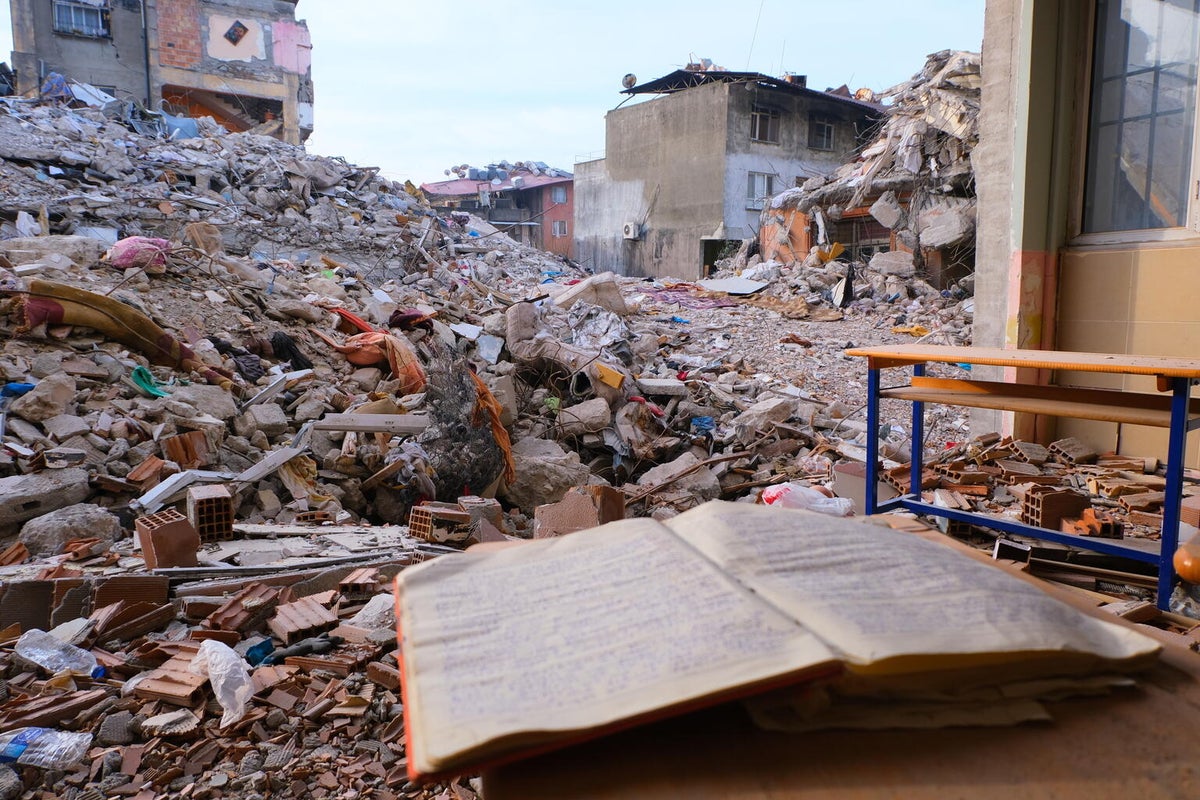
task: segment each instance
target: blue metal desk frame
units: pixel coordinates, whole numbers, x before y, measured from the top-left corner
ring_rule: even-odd
[[[893,365],[878,366],[866,352],[852,351],[850,355],[868,355],[867,401],[867,467],[865,505],[867,514],[906,509],[917,513],[941,517],[995,530],[1063,544],[1080,549],[1128,558],[1157,565],[1158,569],[1157,605],[1160,609],[1167,610],[1175,578],[1173,556],[1177,547],[1184,471],[1184,457],[1187,433],[1200,427],[1200,418],[1188,419],[1188,409],[1191,390],[1195,379],[1189,377],[1160,377],[1160,381],[1168,381],[1172,394],[1162,532],[1159,555],[1127,547],[1109,540],[1078,536],[996,517],[940,507],[922,500],[919,489],[923,474],[924,401],[912,401],[912,449],[910,493],[882,503],[878,503],[879,457],[879,438],[871,433],[879,430],[879,401],[881,397],[881,370]],[[956,348],[955,359],[930,358],[947,363],[980,363],[971,361],[971,348]],[[912,363],[912,374],[917,377],[925,375],[926,363]],[[1052,358],[1055,353],[1047,351],[1044,355]],[[917,493],[911,493],[911,487],[918,487]],[[904,348],[887,348],[897,352]]]

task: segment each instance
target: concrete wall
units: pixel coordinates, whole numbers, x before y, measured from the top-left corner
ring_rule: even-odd
[[[1200,306],[1195,299],[1200,293],[1200,240],[1176,246],[1105,248],[1070,247],[1062,254],[1058,316],[1058,349],[1196,358],[1200,351]],[[1093,445],[1133,455],[1166,457],[1166,434],[1160,429],[1077,420],[1061,420],[1057,430],[1059,436],[1077,436]],[[1094,374],[1066,374],[1060,379],[1066,383],[1152,393],[1157,392],[1153,377]],[[1200,435],[1189,436],[1188,466],[1200,466]]]
[[[635,249],[640,249],[642,243],[623,240],[621,233],[623,224],[627,221],[641,218],[647,206],[645,182],[637,179],[614,182],[608,174],[607,159],[602,158],[575,164],[573,188],[575,205],[574,236],[575,260],[597,272],[612,271],[619,274],[628,274],[627,267]]]
[[[44,74],[57,72],[77,81],[100,86],[117,87],[119,97],[132,96],[141,102],[145,101],[146,75],[140,5],[136,0],[115,0],[109,14],[109,37],[97,38],[54,33],[52,3],[47,0],[10,0],[14,47],[11,64],[18,74],[18,93],[36,92],[40,87]]]
[[[536,210],[541,214],[539,221],[541,225],[541,246],[543,250],[573,259],[575,255],[574,244],[574,222],[573,218],[574,194],[572,183],[568,182],[562,184],[543,186],[540,190],[539,204]],[[555,204],[552,199],[555,185],[566,190],[566,202]],[[554,222],[566,222],[566,236],[555,237],[553,233]]]
[[[576,166],[577,250],[580,259],[600,270],[611,269],[619,274],[693,279],[699,275],[701,237],[712,233],[724,220],[724,194],[728,85],[709,84],[607,112],[606,119],[606,159]],[[635,241],[625,240],[621,231],[625,221],[644,220],[642,237]]]
[[[852,158],[856,145],[854,122],[866,123],[867,115],[852,112],[844,104],[822,101],[813,97],[774,91],[751,84],[751,90],[741,86],[730,87],[727,120],[728,127],[724,203],[724,220],[729,238],[749,238],[755,235],[759,224],[760,209],[751,207],[747,200],[747,175],[751,172],[775,175],[775,193],[780,192],[814,176],[828,174]],[[778,144],[751,140],[751,115],[755,104],[765,104],[780,111],[780,140]],[[818,113],[834,122],[834,150],[809,150],[809,121],[811,113]]]
[[[977,345],[1192,357],[1200,350],[1200,306],[1192,300],[1200,290],[1200,236],[1188,234],[1180,241],[1154,241],[1154,235],[1132,236],[1127,244],[1099,246],[1077,238],[1075,217],[1083,194],[1082,156],[1086,151],[1085,115],[1090,76],[1088,60],[1092,5],[1088,0],[987,0],[983,57],[983,97],[980,142],[974,153],[979,201],[979,220],[974,341]],[[1068,435],[1079,437],[1095,447],[1141,456],[1165,457],[1166,435],[1162,430],[1095,422],[979,412],[972,415],[972,433],[1001,430],[1045,442]],[[1153,379],[1083,373],[1052,375],[1007,375],[1020,380],[1154,392]],[[1194,434],[1188,452],[1188,466],[1200,465],[1200,442]],[[976,369],[982,377],[996,371]]]
[[[311,42],[305,25],[294,20],[294,4],[272,0],[147,0],[159,27],[151,36],[151,49],[158,67],[153,77],[154,96],[162,97],[164,85],[213,93],[270,99],[282,104],[283,140],[298,144],[312,127]],[[247,29],[243,37],[235,44],[224,37],[226,32],[237,22]]]

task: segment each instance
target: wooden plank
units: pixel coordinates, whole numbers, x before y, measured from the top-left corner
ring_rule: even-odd
[[[910,402],[927,402],[964,407],[981,408],[1103,421],[1166,428],[1170,423],[1171,412],[1112,405],[1099,405],[1089,402],[1022,397],[1017,391],[1006,395],[951,391],[941,389],[907,386],[881,390],[882,397],[904,400]]]
[[[1128,406],[1141,409],[1170,412],[1172,399],[1170,395],[1157,395],[1137,392],[1049,385],[1012,384],[979,380],[914,376],[911,381],[912,386],[917,387],[962,392],[1091,403],[1098,405]],[[1190,403],[1189,414],[1200,414],[1200,399],[1193,398]]]
[[[931,345],[894,345],[888,346],[854,348],[846,350],[846,355],[866,358],[878,362],[883,366],[900,366],[932,362],[945,363],[964,363],[1008,367],[1173,377],[1200,378],[1200,360],[1195,359],[1138,355],[1029,350],[977,347],[962,347]]]
[[[414,434],[422,432],[428,427],[429,419],[426,415],[392,414],[364,414],[344,413],[342,414],[328,414],[313,424],[313,430],[329,430],[353,432],[376,432],[398,434]]]

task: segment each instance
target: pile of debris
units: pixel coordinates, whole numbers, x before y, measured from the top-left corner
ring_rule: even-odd
[[[238,133],[171,140],[143,134],[104,113],[6,100],[0,106],[0,177],[8,188],[0,212],[0,536],[7,537],[0,561],[0,735],[34,727],[91,735],[80,758],[0,769],[0,798],[268,796],[472,798],[469,784],[420,788],[408,784],[387,580],[406,565],[478,542],[558,535],[624,516],[669,516],[713,497],[754,502],[763,489],[842,514],[828,490],[852,486],[872,434],[895,463],[910,459],[912,444],[896,420],[873,432],[861,421],[863,365],[843,356],[846,345],[895,343],[898,307],[874,316],[864,294],[835,327],[820,322],[818,266],[791,273],[763,264],[761,294],[587,274],[565,260],[518,244],[476,218],[439,219],[413,187],[264,137]],[[966,301],[930,289],[915,316],[955,342],[970,336]],[[39,659],[20,639],[49,629],[55,640],[90,654],[105,676]],[[931,442],[957,437],[967,426],[959,410],[929,410]]]
[[[251,795],[305,787],[309,797],[334,797],[351,785],[362,796],[472,796],[468,786],[417,788],[406,785],[391,619],[358,617],[359,606],[407,564],[479,541],[556,535],[625,515],[670,515],[713,497],[751,501],[772,484],[830,486],[837,462],[863,458],[866,442],[856,364],[843,358],[846,330],[816,332],[752,298],[588,273],[555,256],[521,246],[478,219],[438,218],[417,191],[340,160],[316,157],[270,138],[240,134],[168,140],[96,111],[7,100],[0,107],[0,172],[8,188],[0,213],[0,531],[9,546],[0,554],[1,734],[27,727],[96,734],[84,761],[45,771],[0,772],[0,797],[27,796],[93,797],[97,785],[129,797]],[[244,716],[223,725],[218,682],[189,668],[210,639],[239,653],[252,682]],[[52,628],[57,639],[92,653],[108,677],[49,675],[18,652],[22,634]],[[890,457],[907,458],[908,439],[896,425],[884,445]],[[895,341],[867,327],[859,341]],[[820,397],[811,385],[834,386],[841,393]]]
[[[924,501],[936,506],[1085,537],[1122,540],[1124,544],[1157,555],[1162,532],[1165,476],[1158,459],[1100,453],[1072,436],[1044,446],[990,433],[951,448],[924,462],[920,490]],[[1031,574],[1097,592],[1103,592],[1153,605],[1158,585],[1155,565],[1126,558],[1076,551],[1065,546],[1018,537],[1000,537],[996,555],[1027,564]],[[1200,488],[1188,485],[1182,502],[1180,542],[1190,538],[1200,526]],[[891,464],[882,477],[894,496],[910,493],[911,464]],[[1171,600],[1172,610],[1195,617],[1198,609],[1186,586],[1179,586]],[[937,523],[949,534],[964,535],[983,533],[962,522],[940,518]]]
[[[961,297],[972,290],[959,279],[973,271],[976,202],[971,154],[978,139],[980,59],[976,53],[944,51],[931,55],[921,73],[880,95],[892,99],[878,134],[855,159],[827,176],[816,177],[775,197],[762,212],[760,242],[763,258],[787,264],[799,261],[820,280],[835,281],[846,275],[847,267],[829,265],[844,250],[863,263],[855,265],[861,283],[839,301],[864,300],[903,304],[929,295],[932,287],[904,285],[915,275],[926,275],[936,288],[933,293],[948,291]]]

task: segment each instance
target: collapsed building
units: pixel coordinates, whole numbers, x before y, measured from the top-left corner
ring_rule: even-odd
[[[313,131],[313,85],[311,75],[311,37],[304,21],[295,19],[296,0],[173,0],[169,2],[131,2],[127,0],[12,0],[13,68],[16,74],[15,92],[30,97],[47,87],[47,79],[57,75],[92,87],[106,97],[186,117],[211,116],[229,131],[253,130],[298,144]]]
[[[980,59],[976,53],[943,51],[930,56],[923,70],[911,80],[882,93],[892,100],[876,136],[864,146],[856,158],[827,175],[815,177],[774,197],[762,212],[759,243],[764,258],[788,262],[803,261],[818,247],[826,260],[843,252],[851,262],[868,263],[875,271],[906,276],[919,269],[936,287],[943,288],[973,271],[976,203],[971,155],[978,138]]]

